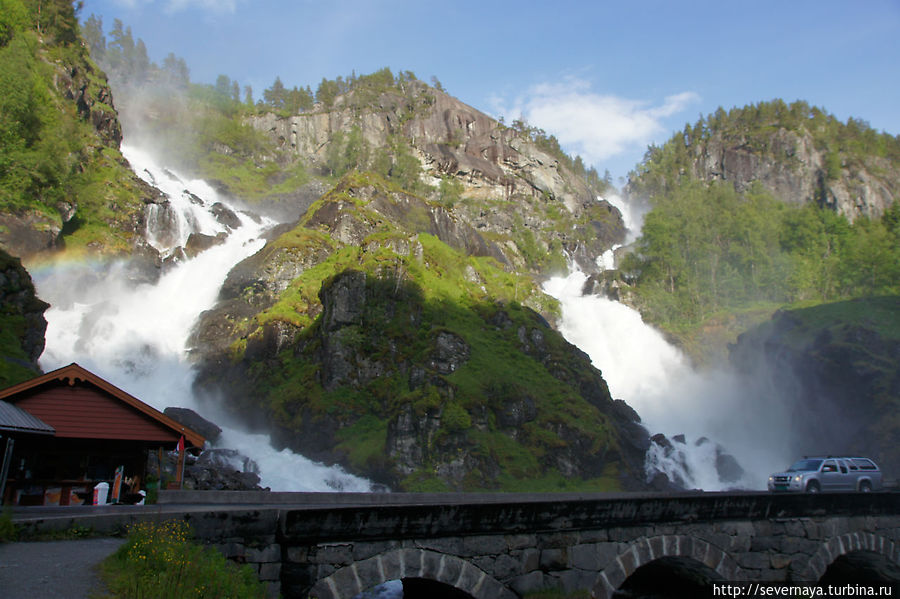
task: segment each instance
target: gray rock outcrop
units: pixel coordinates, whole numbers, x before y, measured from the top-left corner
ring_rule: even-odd
[[[841,165],[840,173],[829,174],[826,162],[830,148],[817,148],[811,133],[790,131],[782,128],[771,134],[769,146],[765,152],[754,149],[738,140],[725,138],[720,134],[714,134],[711,139],[693,147],[695,175],[706,181],[721,180],[732,182],[739,193],[747,190],[757,181],[775,196],[791,203],[816,203],[829,207],[852,222],[858,217],[879,218],[900,195],[900,172],[888,159],[868,155],[863,163],[849,162]]]
[[[173,407],[166,407],[163,413],[167,416],[201,435],[210,443],[215,443],[223,431],[218,425],[202,417],[195,411],[189,408]]]
[[[329,110],[320,105],[312,111],[286,117],[270,113],[248,117],[248,123],[268,136],[275,146],[323,171],[330,146],[336,133],[358,127],[364,140],[373,148],[389,147],[391,136],[399,136],[409,141],[428,183],[437,185],[443,177],[451,177],[462,185],[461,195],[474,202],[456,203],[453,207],[454,217],[479,232],[510,237],[533,236],[541,251],[550,252],[550,242],[559,243],[586,271],[596,270],[593,258],[624,239],[624,225],[618,210],[605,202],[597,200],[583,180],[575,176],[555,158],[513,129],[504,126],[485,114],[440,91],[412,81],[405,94],[385,93],[364,109],[355,106],[352,94],[342,98]]]

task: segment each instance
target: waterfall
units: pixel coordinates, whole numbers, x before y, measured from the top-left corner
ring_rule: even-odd
[[[650,207],[643,204],[626,202],[619,194],[612,194],[606,197],[598,198],[607,202],[618,210],[622,216],[626,232],[624,243],[614,245],[595,260],[601,271],[616,270],[615,252],[622,247],[634,243],[641,231],[644,216]]]
[[[790,460],[790,432],[784,424],[790,420],[787,409],[769,387],[765,376],[747,377],[725,369],[700,372],[694,369],[680,350],[668,343],[660,332],[645,323],[638,312],[620,303],[598,296],[581,294],[587,275],[574,270],[566,277],[557,277],[545,282],[544,291],[560,301],[562,310],[561,332],[567,340],[586,352],[605,379],[614,398],[623,399],[637,411],[650,434],[663,433],[671,442],[668,452],[662,445],[653,444],[647,458],[648,476],[660,471],[687,487],[708,490],[735,488],[765,489],[767,474]],[[720,474],[732,461],[728,456],[735,458],[744,471],[741,476]],[[632,220],[628,205],[618,206],[630,223],[640,223],[639,217]],[[632,230],[628,236],[632,241],[637,236]],[[602,260],[600,266],[612,266]]]
[[[232,266],[264,247],[263,232],[277,223],[266,218],[249,215],[203,181],[183,177],[173,169],[162,168],[138,148],[123,146],[122,151],[140,177],[165,193],[169,203],[150,206],[147,239],[165,256],[174,256],[194,232],[218,239],[219,243],[193,257],[174,262],[153,284],[131,282],[129,263],[58,262],[32,272],[39,296],[52,304],[47,311],[46,348],[39,362],[45,371],[76,362],[157,409],[173,406],[190,408],[224,428],[217,446],[235,449],[257,462],[262,485],[276,490],[315,491],[370,491],[372,485],[337,468],[324,467],[287,450],[275,451],[265,435],[249,434],[225,425],[214,406],[198,402],[191,391],[195,375],[186,354],[186,344],[191,331],[202,312],[214,307],[220,288]]]

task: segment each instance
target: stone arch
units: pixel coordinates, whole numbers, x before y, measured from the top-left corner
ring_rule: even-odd
[[[706,566],[726,580],[743,580],[743,572],[735,560],[720,548],[701,539],[687,535],[661,535],[639,539],[629,545],[627,550],[621,553],[605,568],[601,571],[593,589],[593,596],[597,599],[610,599],[615,592],[638,568],[655,560],[666,557],[679,558],[688,558]]]
[[[866,551],[882,555],[892,562],[900,566],[900,543],[895,542],[888,538],[871,533],[858,531],[837,536],[824,543],[805,563],[801,563],[795,568],[792,564],[791,574],[792,580],[804,582],[816,582],[822,577],[829,566],[838,558],[849,553],[857,551]]]
[[[343,567],[317,582],[309,593],[310,598],[323,599],[350,599],[360,592],[387,581],[408,578],[421,578],[443,583],[465,592],[475,599],[517,599],[516,595],[489,574],[467,561],[456,556],[418,548],[404,548],[393,550]]]

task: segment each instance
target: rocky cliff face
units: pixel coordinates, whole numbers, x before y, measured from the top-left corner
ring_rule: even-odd
[[[453,203],[452,210],[456,217],[483,233],[508,238],[512,244],[508,257],[524,265],[522,234],[532,238],[542,254],[568,252],[585,270],[596,271],[595,257],[624,238],[625,230],[619,211],[604,201],[598,201],[593,191],[584,182],[526,137],[445,93],[418,82],[408,82],[405,94],[398,91],[381,93],[376,100],[361,108],[353,93],[338,98],[335,106],[327,110],[320,105],[312,112],[282,118],[271,113],[248,118],[253,127],[266,133],[275,145],[319,169],[324,169],[336,133],[358,127],[366,143],[372,148],[387,148],[396,135],[408,141],[422,166],[428,183],[438,186],[443,176],[462,183],[461,200]]]
[[[896,367],[900,356],[900,339],[899,330],[900,298],[887,297],[851,301],[777,313],[770,322],[741,335],[731,351],[731,360],[741,370],[771,377],[793,414],[790,422],[774,423],[792,438],[796,455],[830,454],[871,456],[881,465],[888,479],[900,477],[900,377]]]
[[[631,173],[625,191],[634,201],[653,202],[676,188],[688,177],[709,183],[716,181],[729,182],[740,194],[757,185],[777,199],[790,204],[813,204],[830,209],[852,222],[858,218],[879,219],[900,196],[900,140],[895,136],[874,130],[862,120],[850,118],[843,122],[821,109],[799,100],[788,104],[779,99],[725,110],[721,108],[675,134],[664,145],[651,147],[644,161]]]
[[[739,192],[746,191],[753,183],[758,182],[775,196],[791,203],[813,202],[831,208],[851,221],[859,217],[878,218],[900,195],[900,168],[884,157],[870,156],[861,162],[847,160],[830,171],[826,163],[831,148],[818,149],[812,134],[804,130],[795,132],[780,127],[770,135],[768,144],[762,149],[746,140],[717,132],[708,140],[692,148],[694,174],[705,181],[722,180],[732,182]]]
[[[462,177],[466,186],[465,194],[481,199],[508,198],[514,195],[545,197],[563,202],[571,211],[579,210],[581,205],[594,199],[586,185],[563,170],[559,162],[493,119],[443,92],[420,84],[410,83],[416,89],[408,96],[391,93],[382,94],[375,105],[361,114],[351,103],[352,97],[340,98],[332,109],[326,110],[320,106],[318,110],[285,118],[270,113],[250,118],[253,126],[269,134],[276,143],[300,156],[322,164],[335,133],[359,126],[367,142],[373,147],[389,147],[389,136],[399,134],[410,140],[432,176],[450,174]]]
[[[42,313],[50,306],[36,297],[34,286],[30,276],[19,260],[0,250],[0,389],[31,377],[40,372],[37,361],[44,348],[44,334],[48,325]]]
[[[89,62],[78,64],[59,64],[56,70],[54,84],[56,88],[65,99],[73,103],[82,119],[90,123],[104,145],[116,148],[122,143],[122,129],[113,102],[112,92],[104,75]]]

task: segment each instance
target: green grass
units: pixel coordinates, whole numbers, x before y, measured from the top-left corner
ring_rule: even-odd
[[[337,449],[347,453],[349,462],[355,469],[360,470],[377,467],[385,460],[385,449],[388,427],[387,420],[368,413],[359,419],[352,425],[339,431]]]
[[[181,521],[170,521],[159,524],[149,523],[137,524],[130,529],[126,543],[101,564],[101,575],[111,593],[109,599],[209,599],[227,597],[231,599],[261,599],[266,596],[265,587],[258,579],[250,566],[240,566],[226,560],[224,556],[213,548],[205,548],[191,541],[188,525]]]
[[[855,326],[877,330],[880,336],[894,340],[900,339],[900,296],[883,296],[820,304],[816,306],[798,308],[789,310],[790,314],[800,320],[804,328],[810,331],[815,331],[836,326]]]
[[[622,490],[617,475],[617,470],[614,466],[608,465],[602,477],[584,479],[568,477],[556,470],[550,470],[535,478],[517,478],[504,474],[500,476],[499,481],[500,487],[507,492],[532,492],[536,493],[545,492],[617,492]]]
[[[286,194],[296,191],[312,179],[300,162],[284,167],[273,160],[262,161],[238,156],[210,153],[199,160],[198,169],[203,176],[224,183],[231,194],[251,202],[275,195]]]
[[[436,493],[449,492],[454,490],[447,482],[437,476],[434,472],[430,472],[423,469],[413,473],[404,479],[402,487],[402,491],[421,493]]]

